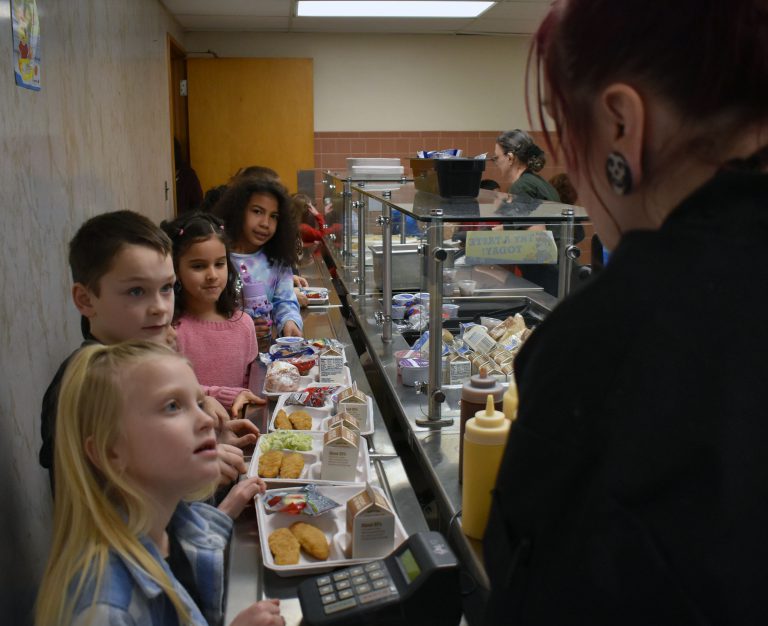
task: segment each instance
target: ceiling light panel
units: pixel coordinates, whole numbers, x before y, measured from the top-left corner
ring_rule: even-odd
[[[372,17],[441,18],[473,18],[478,16],[496,3],[494,2],[438,0],[423,0],[413,1],[391,0],[299,0],[297,4],[297,15],[303,17]]]

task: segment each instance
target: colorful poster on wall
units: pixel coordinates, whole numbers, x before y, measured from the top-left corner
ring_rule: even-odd
[[[15,81],[18,86],[33,90],[41,90],[40,59],[40,34],[39,21],[36,0],[12,0],[13,56]]]

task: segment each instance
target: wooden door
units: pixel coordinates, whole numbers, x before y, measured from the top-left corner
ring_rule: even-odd
[[[313,65],[311,59],[245,58],[223,59],[187,59],[188,101],[191,159],[204,190],[227,182],[240,168],[252,165],[266,166],[276,170],[290,191],[296,191],[297,170],[314,168],[313,93]]]
[[[187,78],[186,54],[184,50],[174,38],[168,35],[167,39],[169,71],[169,97],[171,126],[170,147],[171,157],[173,161],[173,172],[178,168],[174,154],[174,139],[179,142],[181,150],[181,156],[185,163],[190,163],[187,100],[186,96],[182,95],[181,82]],[[171,205],[176,208],[176,184],[174,179],[172,190]]]

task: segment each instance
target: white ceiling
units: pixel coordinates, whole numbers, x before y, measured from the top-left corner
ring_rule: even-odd
[[[296,17],[296,0],[160,0],[186,31],[242,31],[336,33],[409,33],[432,34],[476,34],[509,35],[533,33],[548,10],[552,0],[501,0],[476,19],[446,19],[328,18]]]

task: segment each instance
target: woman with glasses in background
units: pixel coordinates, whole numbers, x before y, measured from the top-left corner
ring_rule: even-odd
[[[494,155],[491,159],[499,169],[505,182],[509,183],[508,192],[515,195],[524,194],[534,199],[559,202],[560,198],[555,188],[537,173],[545,166],[546,159],[545,154],[536,144],[527,132],[517,129],[501,133],[497,138],[494,150]]]

